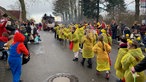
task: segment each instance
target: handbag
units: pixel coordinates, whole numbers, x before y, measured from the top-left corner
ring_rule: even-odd
[[[22,61],[22,65],[27,64],[30,60],[30,54],[27,59],[24,55],[23,53]]]
[[[73,42],[71,41],[69,45],[70,50],[74,49],[73,48]]]

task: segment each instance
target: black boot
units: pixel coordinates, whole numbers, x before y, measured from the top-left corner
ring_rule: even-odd
[[[81,65],[84,66],[85,58],[83,58],[81,62]]]
[[[88,66],[87,67],[91,69],[92,69],[92,59],[90,57],[88,60]]]
[[[87,67],[91,69],[92,69],[92,64],[89,64]]]

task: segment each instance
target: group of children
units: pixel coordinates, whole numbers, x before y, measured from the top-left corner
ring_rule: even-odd
[[[56,35],[55,33],[55,38],[62,42],[66,42],[66,40],[68,40],[70,44],[69,45],[73,48],[69,48],[74,52],[74,56],[73,61],[77,62],[79,57],[80,56],[78,56],[81,51],[82,56],[82,59],[81,64],[83,67],[86,60],[87,59],[88,59],[88,63],[87,67],[91,69],[92,67],[92,60],[96,55],[96,61],[97,65],[96,70],[97,70],[97,74],[102,71],[106,71],[106,79],[109,79],[110,67],[111,63],[109,55],[110,51],[111,53],[111,48],[112,40],[110,35],[107,30],[109,29],[102,29],[100,28],[95,30],[92,26],[88,25],[82,25],[76,24],[74,25],[70,25],[67,27],[63,26],[63,25],[55,27]]]
[[[69,48],[74,52],[74,56],[73,61],[78,61],[78,55],[81,50],[82,58],[81,65],[84,66],[85,60],[88,59],[88,68],[92,68],[92,60],[94,57],[95,55],[97,64],[96,68],[97,72],[98,75],[101,71],[106,71],[106,79],[109,79],[110,70],[111,62],[109,54],[111,51],[112,40],[111,35],[109,32],[108,25],[107,27],[103,29],[102,27],[100,28],[93,29],[92,26],[88,25],[82,25],[77,24],[73,25],[69,25],[68,27],[63,26],[63,25],[55,27],[55,38],[62,42],[66,42],[68,40],[70,44],[69,45],[73,48]],[[131,35],[127,34],[126,34],[121,37],[120,38],[118,55],[116,60],[115,65],[116,74],[119,79],[118,82],[134,82],[132,81],[134,80],[130,69],[133,65],[134,66],[144,58],[144,56],[140,47],[141,42],[144,42],[145,39],[141,40],[140,36],[136,35],[137,31],[135,30]],[[136,82],[144,82],[144,72],[141,72],[136,74],[140,75],[137,77]]]

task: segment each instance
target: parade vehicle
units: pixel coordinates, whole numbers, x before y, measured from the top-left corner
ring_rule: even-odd
[[[55,17],[51,16],[53,15],[47,16],[47,14],[43,14],[45,15],[42,17],[42,22],[44,32],[45,31],[49,30],[48,31],[52,30],[53,31],[55,24]]]

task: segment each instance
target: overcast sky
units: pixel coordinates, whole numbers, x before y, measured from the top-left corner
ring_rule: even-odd
[[[56,0],[35,0],[35,2],[32,2],[32,0],[25,0],[27,5],[26,4],[27,12],[29,15],[29,16],[34,18],[38,20],[39,19],[43,16],[44,13],[51,14],[53,10],[53,2]],[[11,9],[11,6],[9,5],[17,5],[18,0],[0,0],[0,6],[1,6],[7,9]],[[134,10],[135,4],[136,3],[133,3],[127,6],[128,10]],[[133,1],[135,0],[125,0],[126,4],[128,4]]]

